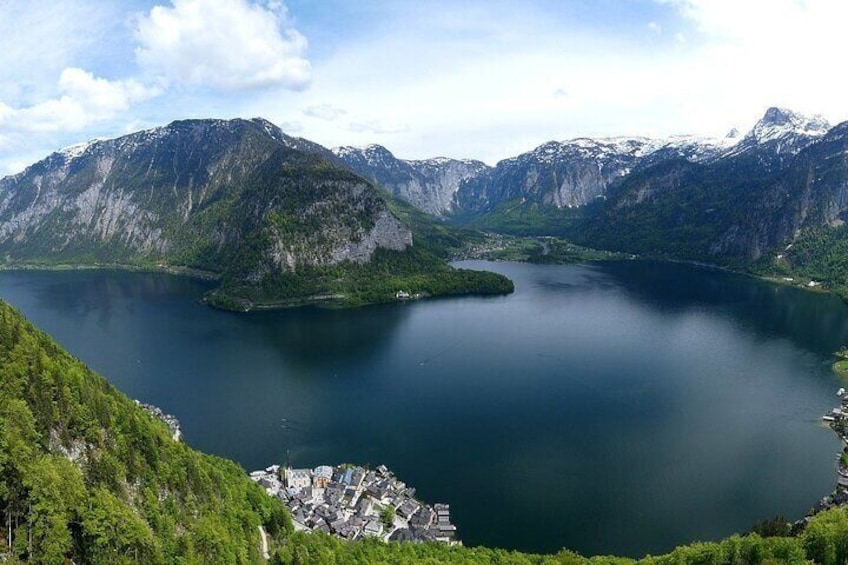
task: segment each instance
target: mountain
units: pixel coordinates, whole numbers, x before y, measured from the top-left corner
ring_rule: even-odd
[[[356,303],[392,300],[397,289],[430,294],[477,292],[493,282],[499,291],[509,286],[495,276],[461,273],[445,266],[425,237],[416,243],[411,228],[393,213],[391,200],[369,182],[332,162],[333,154],[315,143],[288,136],[264,119],[238,120],[187,120],[109,140],[100,140],[64,149],[31,166],[20,174],[0,180],[0,252],[6,265],[117,264],[149,268],[176,268],[208,271],[221,279],[222,285],[208,297],[216,305],[240,309],[299,301],[327,300]]]
[[[267,531],[273,544],[281,542],[292,526],[284,506],[250,481],[242,468],[232,462],[200,453],[173,438],[166,425],[143,410],[26,321],[19,313],[0,301],[0,439],[0,507],[4,524],[0,552],[3,562],[116,564],[120,563],[262,563],[259,526]]]
[[[354,176],[333,169],[320,159],[293,148],[293,140],[266,121],[190,120],[110,140],[97,141],[65,149],[26,169],[22,174],[0,180],[0,250],[11,260],[50,256],[52,260],[81,261],[90,256],[98,260],[129,258],[163,261],[170,257],[184,257],[192,267],[209,268],[223,260],[234,244],[247,238],[251,219],[258,221],[267,217],[278,204],[271,194],[262,193],[267,184],[302,174],[303,179],[322,191],[319,198],[349,196],[351,204],[374,208],[374,223],[388,223],[397,233],[378,242],[392,249],[403,249],[411,243],[411,234],[388,216],[377,195]],[[340,247],[347,241],[336,224],[331,231],[341,236],[329,242],[329,255],[344,253]],[[215,234],[200,233],[214,215],[239,215],[215,226]],[[319,201],[307,191],[303,191],[310,204]],[[321,260],[313,255],[303,260],[313,263]],[[186,231],[197,237],[187,242]]]
[[[453,223],[484,230],[523,235],[559,235],[585,246],[622,252],[707,261],[790,276],[798,273],[848,290],[848,211],[846,187],[844,124],[834,128],[821,116],[808,116],[783,108],[771,107],[744,136],[735,129],[721,139],[677,135],[666,139],[634,138],[584,138],[548,142],[528,152],[471,173],[451,188],[452,202],[434,211]],[[378,183],[390,184],[409,163],[396,159],[384,148],[371,147],[366,150],[345,150],[360,157],[344,159],[354,170],[363,170]],[[422,193],[436,188],[418,176],[416,190]]]
[[[756,152],[761,169],[777,170],[784,166],[800,151],[821,138],[831,126],[820,116],[808,117],[782,108],[769,108],[759,122],[742,138],[735,130],[722,139],[693,136],[674,136],[664,139],[636,138],[581,138],[559,142],[548,142],[527,153],[499,162],[489,174],[479,176],[465,183],[457,195],[458,209],[467,214],[485,215],[506,203],[520,203],[524,206],[538,205],[559,208],[578,208],[607,197],[610,190],[634,172],[674,159],[682,159],[692,163],[708,163]]]
[[[711,162],[695,163],[683,159],[667,161],[632,174],[617,187],[597,215],[587,221],[575,235],[578,239],[614,249],[718,262],[747,263],[759,261],[774,251],[790,244],[806,230],[841,226],[848,212],[848,162],[846,158],[848,124],[841,124],[822,134],[826,125],[819,119],[808,120],[784,111],[770,109],[762,120],[733,148]]]
[[[822,137],[831,126],[820,116],[808,117],[790,110],[775,107],[767,110],[761,120],[743,137],[735,129],[722,139],[683,135],[660,139],[639,137],[579,138],[563,141],[549,141],[530,151],[501,161],[494,168],[475,161],[459,161],[442,158],[422,161],[406,161],[395,158],[387,149],[374,145],[361,149],[346,147],[333,149],[334,154],[352,169],[387,189],[394,195],[431,214],[442,215],[480,227],[500,227],[510,223],[505,216],[529,216],[528,221],[564,221],[580,214],[550,211],[594,205],[631,173],[674,159],[683,159],[695,163],[708,163],[755,152],[762,170],[779,170],[801,150]]]
[[[746,135],[733,147],[724,153],[722,157],[730,157],[754,150],[763,150],[767,153],[772,153],[781,157],[790,158],[826,134],[833,127],[821,116],[807,116],[785,108],[771,107]]]
[[[454,199],[462,184],[469,180],[486,174],[490,167],[479,161],[450,159],[442,157],[424,160],[400,160],[385,148],[378,145],[370,145],[364,148],[346,147],[338,147],[331,150],[337,157],[354,171],[386,189],[394,196],[428,213],[438,215],[454,210]]]
[[[583,138],[564,142],[548,142],[527,153],[499,162],[491,173],[467,184],[457,198],[461,209],[467,212],[481,212],[491,209],[499,203],[519,198],[558,208],[582,206],[603,195],[608,185],[628,173],[640,156],[651,149],[650,141],[642,138],[626,138],[594,139]]]

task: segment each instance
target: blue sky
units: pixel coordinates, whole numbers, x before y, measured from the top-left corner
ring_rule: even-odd
[[[289,132],[329,146],[381,143],[403,158],[444,156],[478,158],[492,163],[550,140],[582,136],[699,134],[722,135],[732,127],[749,128],[769,105],[822,114],[835,123],[848,118],[848,81],[842,76],[843,26],[848,19],[848,3],[838,0],[471,0],[389,1],[367,0],[177,0],[108,2],[91,0],[0,0],[0,175],[15,172],[61,147],[96,137],[110,137],[188,117],[265,117]]]

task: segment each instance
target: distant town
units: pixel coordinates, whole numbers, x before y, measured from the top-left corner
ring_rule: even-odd
[[[451,523],[449,504],[426,505],[415,498],[415,490],[397,478],[389,469],[382,465],[373,470],[351,465],[331,466],[322,465],[313,469],[284,467],[274,465],[262,470],[250,473],[250,478],[263,487],[269,495],[279,497],[289,509],[296,531],[320,531],[348,540],[370,537],[378,538],[384,541],[432,541],[455,545],[460,543],[457,539],[455,526]]]
[[[837,461],[837,485],[834,491],[817,503],[800,523],[805,523],[818,513],[835,507],[848,505],[848,390],[840,387],[836,394],[840,400],[840,407],[835,408],[822,418],[837,435],[842,442],[843,449]]]

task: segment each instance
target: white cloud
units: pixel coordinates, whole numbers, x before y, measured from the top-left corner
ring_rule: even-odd
[[[685,42],[695,47],[690,63],[707,79],[715,82],[716,104],[732,113],[734,108],[764,108],[771,105],[783,105],[807,112],[824,113],[834,120],[844,119],[848,113],[844,102],[848,96],[848,82],[841,70],[841,55],[844,51],[844,25],[848,18],[848,3],[843,0],[657,0],[662,4],[669,5],[693,25],[693,31],[686,33]]]
[[[27,106],[14,107],[0,101],[0,175],[15,172],[70,140],[78,140],[78,136],[90,137],[91,128],[106,126],[107,131],[114,132],[113,123],[129,114],[135,105],[161,94],[161,90],[154,87],[147,87],[133,79],[112,81],[96,77],[87,71],[72,67],[64,70],[54,87],[55,97]]]
[[[272,86],[282,86],[296,90],[307,88],[311,78],[311,64],[305,57],[307,41],[290,23],[286,9],[281,2],[268,2],[265,6],[243,0],[172,0],[172,7],[156,6],[145,16],[138,18],[136,37],[140,44],[136,51],[136,58],[140,65],[172,81],[230,91]]]
[[[309,121],[304,135],[327,145],[385,143],[399,156],[419,158],[440,154],[480,158],[491,163],[549,140],[602,135],[665,135],[689,133],[722,136],[734,125],[749,128],[770,105],[781,105],[812,113],[823,113],[834,122],[848,117],[848,78],[841,72],[845,22],[848,18],[848,2],[821,0],[659,0],[647,12],[640,33],[623,33],[562,18],[551,17],[552,5],[501,3],[474,18],[460,18],[454,10],[412,10],[381,23],[381,33],[352,37],[316,69],[316,81],[310,93],[317,99],[340,101],[349,112],[350,122]],[[292,102],[283,100],[267,102],[266,111],[286,120]],[[567,97],[557,94],[567,84]]]
[[[303,124],[298,121],[285,121],[278,124],[278,125],[283,132],[289,134],[293,134],[298,133],[304,130]]]
[[[480,158],[491,163],[552,139],[598,135],[724,134],[733,124],[745,130],[772,104],[823,114],[834,122],[848,117],[848,77],[841,72],[848,5],[844,0],[659,0],[638,4],[640,16],[624,25],[605,9],[590,10],[580,1],[516,3],[508,0],[348,3],[343,14],[318,2],[298,2],[297,26],[282,2],[267,0],[147,0],[142,16],[131,18],[127,4],[79,0],[57,3],[0,0],[0,30],[0,152],[0,167],[91,137],[116,134],[185,117],[263,116],[324,145],[384,143],[400,156],[418,158],[439,154]],[[298,30],[308,31],[317,48],[310,66],[305,37]],[[161,104],[141,104],[161,91]],[[569,17],[576,5],[584,18]]]
[[[124,71],[109,66],[108,61],[126,54],[121,45],[128,37],[124,24],[126,7],[120,3],[91,0],[64,0],[57,2],[22,0],[0,0],[0,66],[3,70],[0,80],[0,99],[13,106],[30,105],[55,93],[56,78],[63,69],[70,67],[86,68],[100,74],[127,75]]]
[[[409,125],[401,123],[388,123],[378,119],[369,119],[350,123],[348,127],[349,131],[357,133],[380,134],[378,135],[406,133],[410,131]]]
[[[318,105],[310,106],[304,109],[303,114],[309,117],[312,117],[324,120],[333,121],[347,114],[347,110],[328,104],[320,104]]]
[[[62,72],[57,85],[59,96],[27,107],[12,108],[0,102],[0,131],[30,132],[77,131],[95,123],[111,120],[121,113],[129,110],[132,105],[158,95],[162,92],[156,88],[146,87],[134,80],[112,81],[95,77],[90,73],[78,68],[67,68]]]

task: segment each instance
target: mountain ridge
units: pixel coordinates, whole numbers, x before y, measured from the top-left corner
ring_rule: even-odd
[[[394,300],[390,284],[408,286],[407,291],[431,294],[482,292],[493,282],[502,291],[509,285],[494,276],[459,275],[428,248],[427,237],[417,243],[410,228],[393,213],[389,197],[349,169],[340,167],[330,151],[309,141],[288,136],[267,120],[185,120],[109,140],[98,140],[56,152],[16,175],[0,180],[0,253],[4,264],[125,264],[138,267],[199,269],[219,274],[223,287],[210,295],[216,305],[243,309],[262,304],[300,303],[313,297],[329,295],[351,304]],[[382,267],[394,277],[380,280],[371,265],[379,254]]]
[[[394,195],[432,214],[449,217],[464,217],[487,214],[503,203],[520,199],[558,208],[577,208],[591,204],[596,198],[604,198],[617,182],[634,170],[642,169],[672,158],[682,158],[694,162],[710,162],[767,146],[774,154],[772,167],[779,167],[799,151],[825,134],[830,125],[821,116],[807,116],[784,108],[770,107],[755,125],[742,137],[735,128],[722,139],[693,135],[674,135],[663,138],[632,136],[597,137],[578,137],[561,141],[551,140],[521,154],[503,159],[491,167],[470,159],[441,159],[448,166],[458,163],[477,163],[481,165],[446,184],[438,181],[439,158],[418,160],[397,159],[386,147],[372,144],[362,148],[348,147],[333,148],[333,153],[353,170],[384,186]],[[426,176],[416,172],[425,162],[435,169]]]
[[[486,172],[490,168],[480,161],[468,159],[452,159],[444,157],[416,160],[398,160],[387,148],[374,144],[360,148],[347,146],[337,147],[331,150],[337,158],[355,171],[388,190],[392,195],[405,201],[426,212],[437,215],[445,213],[452,208],[455,196],[464,182]]]
[[[736,129],[720,140],[687,135],[658,139],[639,137],[578,138],[547,142],[463,181],[455,192],[450,208],[440,214],[449,222],[484,230],[522,236],[559,236],[589,248],[666,258],[703,261],[790,279],[802,274],[848,296],[848,262],[838,258],[848,255],[848,188],[848,171],[845,164],[845,123],[833,126],[820,116],[809,116],[784,108],[770,107],[743,136]]]

